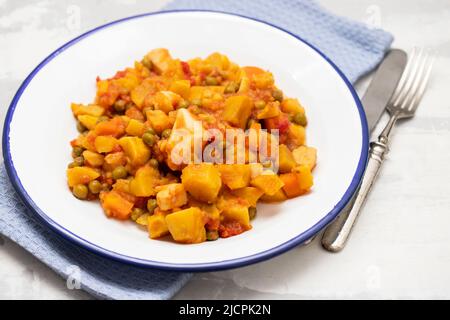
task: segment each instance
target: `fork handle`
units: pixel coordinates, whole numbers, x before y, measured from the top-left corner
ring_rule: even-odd
[[[344,247],[354,226],[373,184],[379,172],[385,156],[388,152],[388,148],[387,139],[384,137],[380,137],[379,140],[370,144],[369,159],[360,187],[355,196],[355,200],[349,211],[342,213],[343,216],[338,217],[336,221],[329,225],[325,231],[322,240],[323,247],[329,251],[336,252],[341,251]]]

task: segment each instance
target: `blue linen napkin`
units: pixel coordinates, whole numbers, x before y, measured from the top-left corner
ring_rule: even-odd
[[[56,234],[38,220],[22,203],[12,187],[5,170],[4,165],[0,165],[0,233],[21,246],[64,278],[69,278],[73,285],[80,281],[81,288],[98,298],[111,299],[169,299],[190,279],[191,274],[146,269],[128,265],[101,257],[76,246]],[[208,0],[175,0],[164,9],[205,9],[231,12],[254,17],[275,24],[300,36],[321,50],[336,63],[352,82],[356,81],[359,77],[373,69],[380,61],[393,40],[391,35],[381,30],[370,29],[363,25],[328,13],[315,2],[306,0],[255,0],[251,1],[233,0],[212,1]]]

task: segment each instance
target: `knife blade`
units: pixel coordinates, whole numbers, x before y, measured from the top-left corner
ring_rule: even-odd
[[[376,71],[373,78],[362,99],[362,104],[365,111],[370,132],[372,132],[385,109],[396,88],[405,68],[407,60],[407,54],[403,50],[397,49],[392,49],[386,55],[384,59]],[[322,237],[322,246],[327,250],[333,252],[339,252],[344,248],[345,242],[339,241],[343,227],[348,217],[351,208],[355,198],[353,197],[342,210],[340,214],[325,230]]]
[[[372,131],[375,127],[395,89],[400,79],[407,62],[407,54],[403,50],[397,49],[392,49],[387,54],[375,73],[373,78],[362,99],[362,103],[367,119],[369,130]]]

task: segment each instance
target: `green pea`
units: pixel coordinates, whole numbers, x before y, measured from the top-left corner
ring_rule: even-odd
[[[89,182],[88,186],[89,190],[92,194],[96,194],[100,193],[100,192],[102,188],[102,184],[97,180],[93,180]]]
[[[182,100],[178,105],[179,110],[181,108],[186,108],[190,105],[189,104],[186,100]]]
[[[259,100],[255,102],[255,107],[258,109],[263,109],[266,105],[265,101],[261,100]]]
[[[295,114],[293,118],[293,122],[294,122],[299,125],[304,126],[308,125],[307,124],[307,119],[304,113],[300,112],[299,112]]]
[[[131,218],[134,222],[135,221],[141,216],[144,214],[144,210],[143,210],[139,208],[134,208],[131,213]]]
[[[78,131],[81,133],[85,132],[88,129],[79,121],[77,121],[77,125],[76,126]]]
[[[75,197],[82,200],[87,198],[88,193],[88,189],[86,186],[82,184],[79,184],[74,186],[72,191]]]
[[[152,128],[148,128],[146,132],[147,133],[149,133],[153,135],[156,135],[156,133],[154,129]]]
[[[207,76],[205,80],[206,85],[210,86],[214,86],[218,85],[218,81],[217,78],[211,76]]]
[[[277,101],[282,102],[283,100],[283,92],[279,89],[274,89],[272,92],[272,97]]]
[[[228,84],[225,88],[224,92],[227,94],[235,93],[238,89],[238,85],[234,82],[232,82]]]
[[[156,136],[148,132],[147,132],[143,134],[142,139],[144,142],[146,144],[151,147],[152,146],[155,144],[156,140]]]
[[[115,168],[112,173],[112,178],[116,180],[126,178],[126,177],[128,174],[126,169],[123,166],[119,166]]]
[[[170,137],[171,133],[172,130],[170,129],[166,129],[162,132],[161,136],[162,138],[167,139]]]
[[[121,113],[125,111],[126,107],[126,102],[123,100],[120,99],[116,101],[113,106],[116,112]]]
[[[153,214],[154,211],[157,207],[157,203],[156,199],[149,199],[147,202],[147,209],[149,213],[149,214]]]
[[[256,207],[249,207],[248,212],[249,212],[249,216],[250,220],[254,219],[256,216],[257,211]]]
[[[158,168],[159,167],[159,163],[158,160],[157,160],[153,158],[149,160],[149,165],[155,168]]]
[[[207,241],[214,241],[218,239],[219,238],[219,234],[217,230],[207,230],[206,233],[206,237]]]
[[[74,148],[73,146],[72,156],[75,158],[81,156],[84,151],[84,148],[83,147],[75,146]]]
[[[74,164],[75,162],[76,166],[83,166],[84,164],[84,158],[83,156],[79,156],[74,159]]]

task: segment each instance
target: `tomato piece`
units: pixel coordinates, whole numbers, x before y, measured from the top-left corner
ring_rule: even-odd
[[[264,121],[266,128],[270,130],[274,129],[278,129],[280,134],[282,134],[288,131],[290,123],[287,115],[282,113],[279,116],[271,118],[265,119]]]
[[[184,74],[187,79],[191,78],[192,74],[191,69],[190,71],[190,67],[188,63],[184,61],[182,61],[181,64],[182,70]]]
[[[219,231],[220,237],[225,238],[237,235],[242,233],[247,230],[247,229],[243,227],[240,223],[236,222],[227,222],[225,223],[220,225],[219,227]]]

